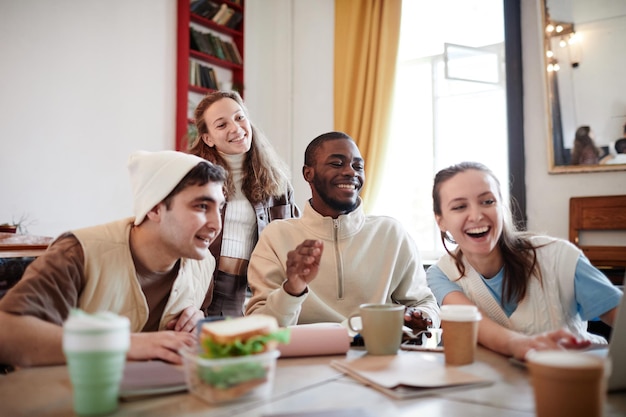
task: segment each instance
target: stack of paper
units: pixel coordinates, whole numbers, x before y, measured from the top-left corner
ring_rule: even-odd
[[[331,366],[361,382],[374,388],[396,399],[412,398],[454,389],[475,387],[491,385],[493,381],[445,364],[443,354],[439,353],[417,352],[408,352],[400,351],[397,355],[379,356],[368,355],[353,359],[332,360]]]

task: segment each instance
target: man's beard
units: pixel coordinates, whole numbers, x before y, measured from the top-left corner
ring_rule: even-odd
[[[318,195],[326,205],[339,212],[350,212],[354,210],[358,205],[358,198],[354,201],[339,201],[328,196],[324,191],[324,185],[320,182],[314,177],[313,181],[313,185]]]

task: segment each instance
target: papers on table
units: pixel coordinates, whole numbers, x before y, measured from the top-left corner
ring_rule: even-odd
[[[332,360],[331,366],[359,381],[376,389],[395,399],[412,398],[454,389],[469,388],[491,385],[494,381],[451,366],[445,366],[444,357],[441,353],[415,352],[408,352],[400,351],[397,355],[377,356],[367,355],[353,359]]]

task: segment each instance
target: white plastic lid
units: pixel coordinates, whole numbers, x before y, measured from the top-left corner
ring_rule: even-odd
[[[571,351],[557,350],[547,350],[543,351],[530,351],[526,356],[527,361],[552,367],[565,368],[574,368],[578,369],[591,368],[600,368],[604,366],[604,359],[600,357],[588,353]]]
[[[441,320],[452,321],[479,321],[482,317],[477,307],[472,305],[445,305],[441,307],[441,311],[440,316]]]
[[[105,330],[109,329],[128,328],[131,326],[128,318],[111,312],[105,311],[90,314],[78,309],[73,309],[63,325],[64,329],[71,331],[94,330],[98,329]]]
[[[63,323],[63,349],[75,351],[91,351],[128,350],[130,343],[130,323],[129,318],[109,312],[98,312],[93,314],[89,314],[81,310],[75,309],[70,312],[68,319]]]

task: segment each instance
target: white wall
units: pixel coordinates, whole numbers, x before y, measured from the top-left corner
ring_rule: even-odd
[[[136,149],[156,150],[173,148],[174,118],[176,6],[173,0],[115,0],[104,2],[69,0],[0,1],[0,169],[0,223],[26,215],[30,234],[55,235],[70,228],[100,223],[131,214],[131,197],[126,168],[127,154]],[[313,137],[332,129],[333,0],[246,0],[246,100],[254,121],[265,131],[291,167],[299,205],[311,195],[300,174],[304,148]],[[569,196],[626,194],[626,172],[560,174],[548,175],[545,85],[543,81],[539,0],[522,0],[527,196],[529,228],[566,238]]]
[[[302,208],[310,196],[310,189],[301,174],[305,148],[312,139],[322,133],[333,130],[333,49],[334,27],[334,0],[247,0],[245,23],[245,77],[246,83],[245,100],[252,118],[270,138],[281,156],[292,167],[292,178],[297,204]]]
[[[176,3],[170,0],[96,1],[61,0],[0,1],[0,163],[0,223],[26,218],[25,222],[31,234],[54,235],[68,229],[104,222],[132,214],[131,194],[126,168],[127,156],[135,149],[159,150],[173,147],[175,100],[175,45]]]

